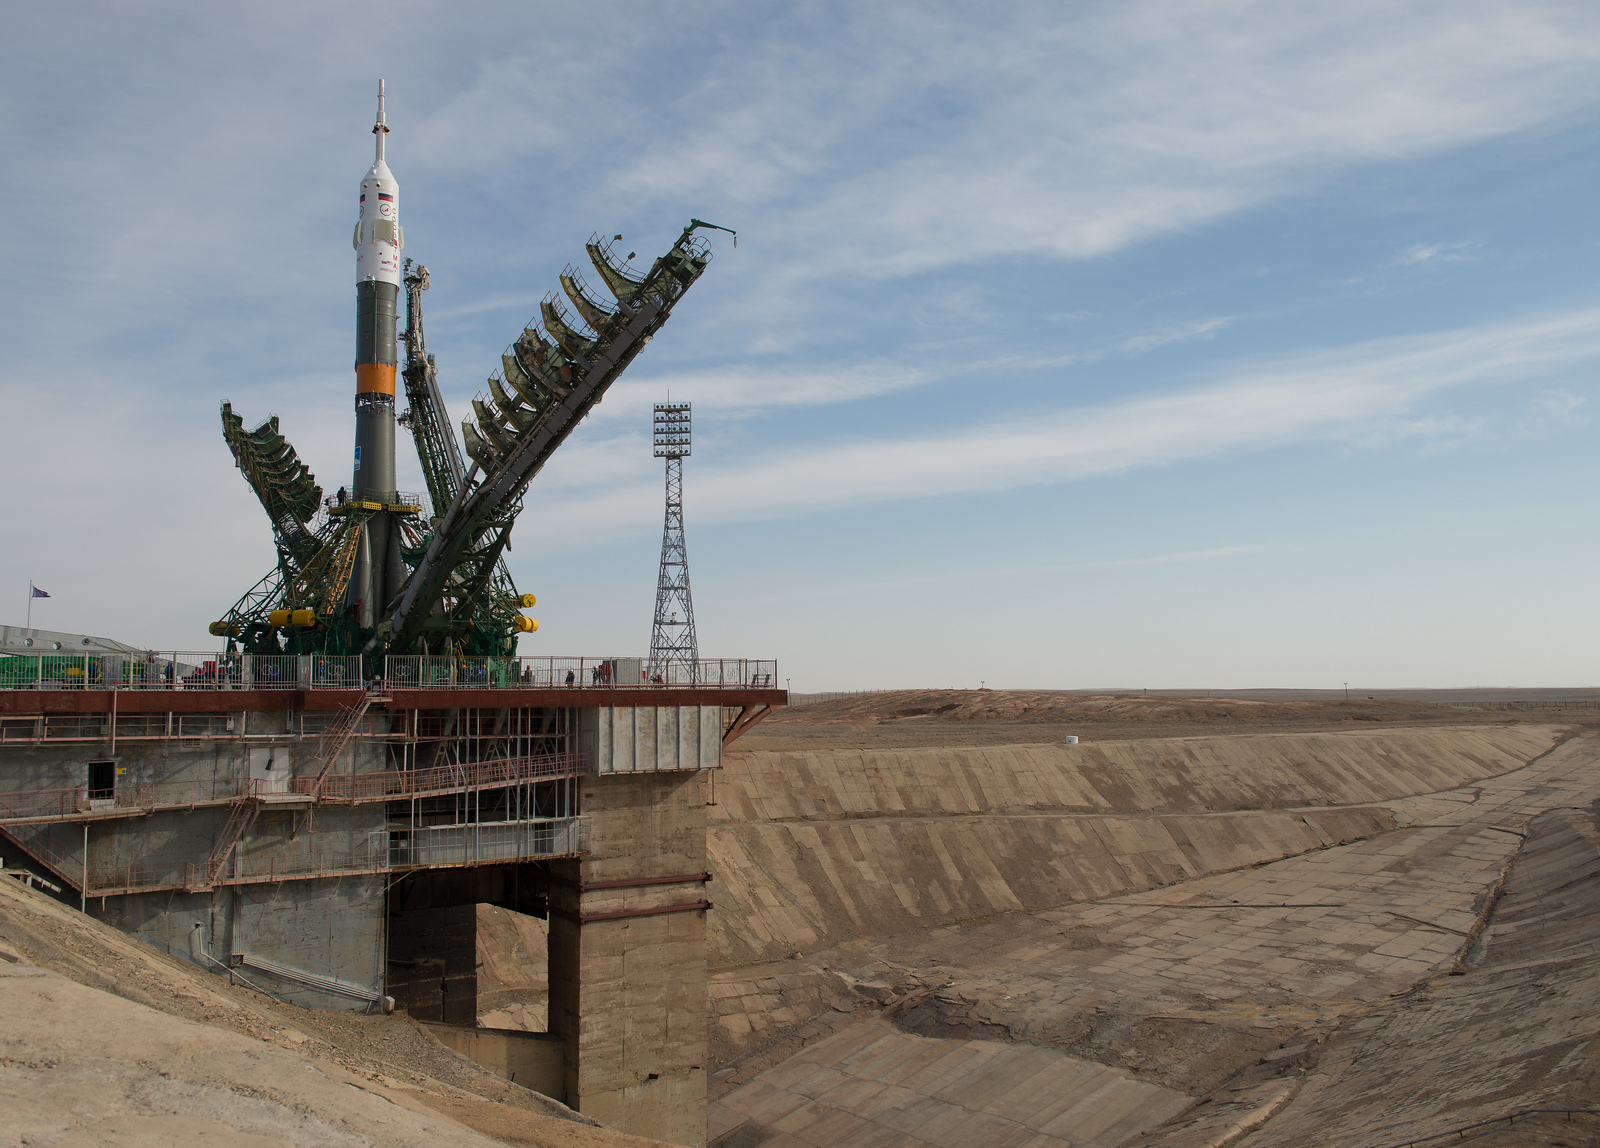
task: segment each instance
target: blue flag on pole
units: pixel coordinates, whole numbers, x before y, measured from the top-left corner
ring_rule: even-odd
[[[50,594],[35,586],[31,588],[31,596],[34,598],[49,598]]]

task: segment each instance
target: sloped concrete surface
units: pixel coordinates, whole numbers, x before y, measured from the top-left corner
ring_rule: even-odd
[[[767,1148],[913,1148],[982,1145],[986,1148],[1107,1148],[1189,1106],[1189,1097],[1141,1081],[1124,1072],[1038,1047],[992,1041],[933,1039],[907,1034],[879,1021],[857,1024],[810,1047],[712,1106],[709,1122],[713,1146],[752,1142]]]
[[[884,936],[960,919],[1108,897],[1370,836],[1396,826],[1393,812],[1377,803],[1448,790],[1511,770],[1548,749],[1557,735],[1551,727],[1506,725],[1440,730],[1190,738],[1067,746],[1011,746],[964,750],[757,752],[731,758],[708,809],[708,853],[720,886],[709,938],[713,965],[741,965],[868,936]]]
[[[1212,1144],[1247,1102],[1273,1088],[1292,1090],[1286,1102],[1243,1143],[1250,1148],[1385,1147],[1531,1109],[1600,1108],[1600,836],[1595,773],[1600,750],[1593,735],[1571,745],[1545,765],[1480,793],[1472,809],[1518,842],[1501,894],[1477,943],[1463,946],[1460,963],[1449,969],[1436,965],[1415,989],[1296,1041],[1300,1051],[1248,1070],[1204,1106],[1138,1143],[1175,1148]],[[1473,1144],[1589,1144],[1600,1142],[1600,1117],[1554,1115],[1475,1131]]]
[[[854,1030],[870,1012],[909,1036],[1046,1049],[1116,1070],[1197,1103],[1168,1124],[1138,1134],[1140,1145],[1388,1145],[1519,1109],[1595,1097],[1597,871],[1594,802],[1600,791],[1600,740],[1593,732],[1567,740],[1548,728],[1514,745],[1522,763],[1479,753],[1456,773],[1469,782],[1431,793],[1393,783],[1390,797],[1362,807],[1378,816],[1371,834],[1341,845],[1326,839],[1296,855],[1154,887],[1028,912],[999,912],[915,932],[860,937],[783,960],[722,971],[713,987],[721,1023],[787,1007],[787,1030],[744,1038],[751,1051],[719,1072],[718,1118],[733,1135],[740,1116],[809,1144],[804,1104],[780,1127],[753,1114],[776,1101],[750,1087]],[[1242,814],[1208,817],[1263,851],[1285,843],[1272,817],[1293,812],[1310,828],[1343,811],[1305,806],[1250,820]],[[1114,861],[1141,853],[1154,821],[1135,820],[1100,838]]]
[[[1115,958],[1116,937],[1102,937],[1106,920],[1133,920],[1172,898],[1146,895],[1212,873],[1255,873],[1256,866],[1454,817],[1473,795],[1462,785],[1519,769],[1565,736],[1555,727],[1518,726],[1423,731],[1195,738],[1071,747],[1002,747],[990,750],[750,755],[729,765],[709,812],[718,909],[712,916],[712,1050],[718,1065],[816,1036],[865,999],[931,992],[977,955],[1048,979]],[[1492,880],[1510,845],[1408,833],[1385,846],[1402,854],[1392,864],[1363,853],[1350,864],[1400,874],[1420,858],[1459,847],[1482,857]],[[1417,923],[1389,918],[1369,936],[1371,948],[1394,944]],[[1198,931],[1232,924],[1228,917],[1185,910],[1175,928]],[[1047,915],[1129,898],[1080,922]],[[1067,1027],[1104,1032],[1109,1022],[1088,1013]],[[983,1035],[988,1019],[964,1016],[951,1020]],[[1480,890],[1469,884],[1456,896],[1456,913]],[[1296,871],[1295,882],[1320,880],[1316,867]],[[1360,980],[1365,966],[1326,974]]]

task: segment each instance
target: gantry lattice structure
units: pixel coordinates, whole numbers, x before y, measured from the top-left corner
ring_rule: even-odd
[[[668,681],[680,680],[684,674],[692,674],[698,658],[697,643],[684,532],[682,498],[682,460],[692,453],[691,403],[656,404],[654,408],[654,456],[665,460],[666,505],[662,547],[649,659],[649,675]]]
[[[518,635],[537,626],[517,611],[534,601],[514,588],[502,558],[528,486],[549,458],[667,320],[675,304],[708,266],[712,254],[697,229],[728,230],[693,219],[666,253],[641,270],[614,252],[614,241],[592,236],[586,250],[610,303],[570,264],[559,277],[561,290],[545,296],[538,315],[506,351],[456,440],[422,336],[421,295],[429,280],[422,268],[405,278],[409,310],[404,377],[410,407],[399,422],[412,431],[429,494],[382,505],[350,500],[332,506],[271,418],[253,431],[224,403],[223,434],[239,468],[268,511],[279,562],[210,629],[251,654],[513,654]],[[400,555],[405,567],[401,589],[366,626],[347,606],[345,590],[369,517],[390,514],[401,530]]]

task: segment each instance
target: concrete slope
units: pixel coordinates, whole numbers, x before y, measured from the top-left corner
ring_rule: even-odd
[[[707,818],[713,824],[1035,810],[1086,812],[1194,812],[1282,808],[1312,804],[1353,805],[1448,789],[1518,767],[1550,747],[1555,731],[1549,726],[1508,724],[1433,730],[1355,731],[1324,734],[1254,735],[983,748],[874,751],[753,752],[728,760]]]
[[[446,1048],[405,1017],[308,1011],[228,983],[0,875],[0,1092],[0,1144],[263,1145],[485,1146],[501,1142],[541,1148],[643,1148],[660,1142],[611,1132],[536,1093],[514,1086]]]
[[[936,1148],[956,1144],[982,1145],[986,1148],[1108,1148],[1190,1106],[1188,1096],[1140,1081],[1128,1073],[1051,1050],[1023,1044],[929,1038],[901,1032],[881,1020],[856,1024],[817,1043],[711,1106],[709,1125],[712,1148],[758,1143],[763,1148],[833,1148],[845,1144],[890,1148]]]
[[[1394,801],[1408,823],[1370,838],[1152,890],[1030,913],[1008,913],[875,940],[850,941],[799,959],[726,972],[714,983],[720,1021],[749,1020],[775,998],[792,1010],[789,1035],[773,1040],[715,1074],[719,1124],[733,1135],[745,1119],[802,1143],[817,1143],[837,1108],[857,1117],[872,1109],[880,1086],[867,1066],[849,1066],[848,1080],[784,1082],[789,1064],[811,1055],[805,1041],[841,1038],[873,1012],[902,1032],[939,1040],[1049,1049],[1202,1101],[1167,1124],[1135,1135],[1133,1143],[1166,1148],[1341,1146],[1380,1148],[1531,1106],[1593,1107],[1600,1088],[1600,982],[1595,975],[1600,869],[1594,808],[1600,737],[1590,731],[1515,770],[1440,794]],[[1576,1131],[1503,1143],[1590,1143],[1592,1127]],[[774,1105],[789,1102],[759,1085],[807,1098],[780,1118]],[[800,1006],[809,990],[821,1008],[808,1018]],[[859,1143],[896,1143],[888,1131]],[[990,1114],[1015,1120],[1021,1105]],[[988,1143],[956,1135],[941,1144]]]
[[[716,784],[708,847],[717,884],[717,910],[709,921],[713,965],[740,965],[966,918],[1048,907],[1141,890],[1371,836],[1396,826],[1393,811],[1371,804],[1449,789],[1514,769],[1549,749],[1559,735],[1553,727],[1515,725],[1447,730],[1179,739],[1085,745],[877,752],[749,753],[732,760]]]
[[[1533,1109],[1593,1109],[1600,1105],[1600,819],[1588,809],[1551,811],[1532,819],[1486,933],[1455,976],[1442,976],[1343,1025],[1306,1050],[1295,1069],[1274,1079],[1259,1070],[1229,1087],[1259,1100],[1276,1088],[1286,1099],[1244,1144],[1251,1148],[1382,1148]],[[1554,1114],[1476,1130],[1474,1144],[1595,1143],[1600,1137],[1600,1118]],[[1214,1117],[1151,1136],[1148,1143],[1180,1148],[1213,1141],[1219,1123]]]

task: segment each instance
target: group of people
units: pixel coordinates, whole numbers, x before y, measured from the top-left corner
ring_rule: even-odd
[[[602,661],[590,666],[589,670],[592,686],[609,686],[613,684],[613,663]],[[641,678],[644,683],[661,686],[666,684],[662,670],[641,670]],[[530,686],[536,683],[532,667],[525,665],[519,676],[520,684]],[[749,685],[771,685],[772,674],[751,673]],[[564,684],[568,687],[576,686],[577,680],[577,670],[568,667],[564,676]]]

